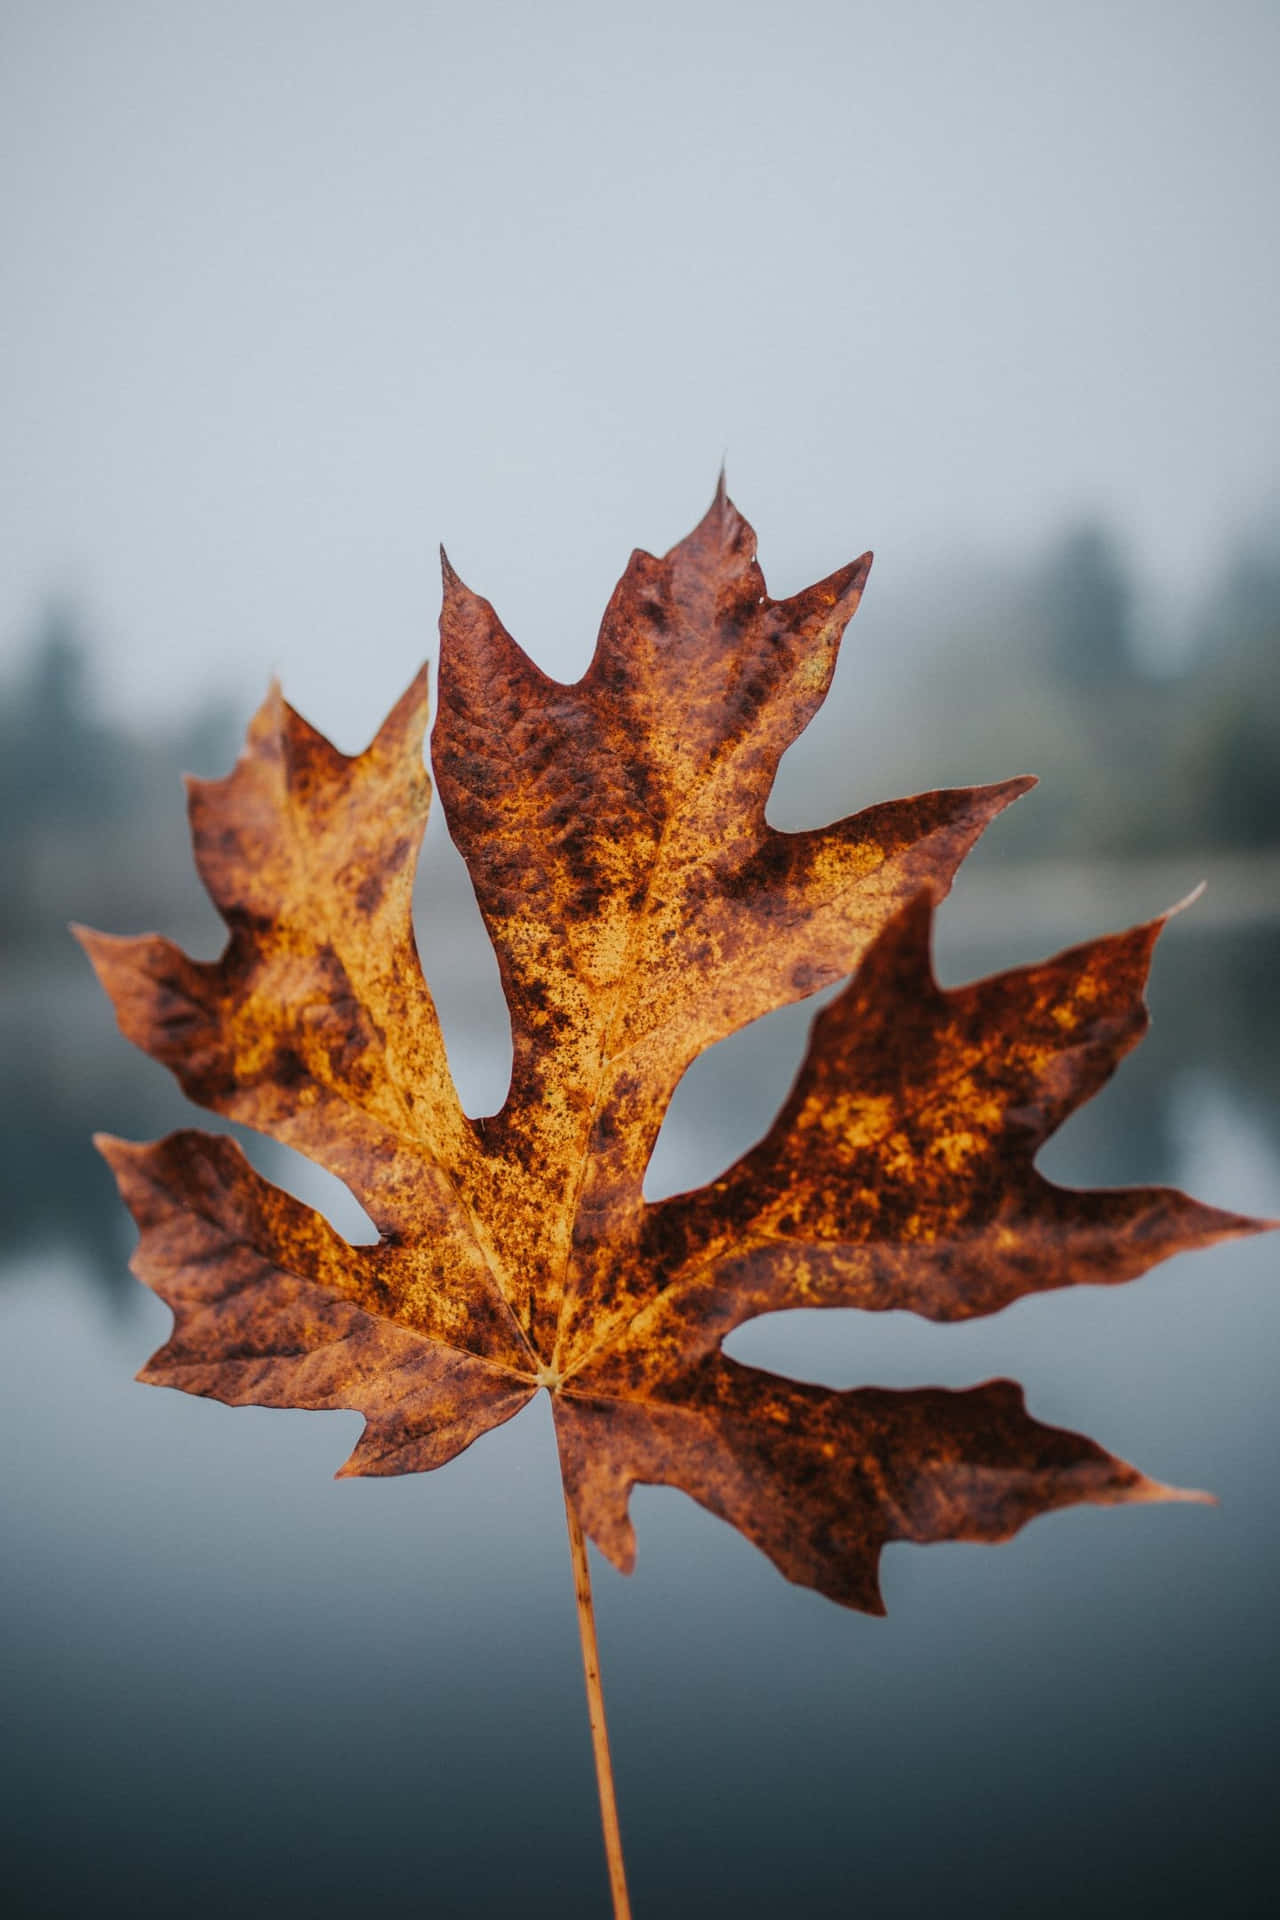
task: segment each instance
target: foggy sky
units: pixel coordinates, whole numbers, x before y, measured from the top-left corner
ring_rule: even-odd
[[[51,590],[77,595],[102,638],[100,674],[112,705],[164,712],[217,685],[250,702],[275,668],[297,706],[355,747],[434,642],[437,540],[546,667],[568,677],[581,669],[606,596],[632,545],[663,549],[699,517],[726,452],[732,492],[759,529],[771,588],[787,592],[870,545],[879,554],[871,592],[891,597],[948,545],[1016,552],[1084,511],[1108,516],[1169,600],[1198,591],[1233,537],[1277,501],[1276,82],[1280,16],[1270,4],[1144,0],[1026,6],[1025,0],[761,3],[458,5],[221,0],[220,6],[8,0],[0,9],[0,241],[5,268],[0,377],[0,658],[11,657]]]

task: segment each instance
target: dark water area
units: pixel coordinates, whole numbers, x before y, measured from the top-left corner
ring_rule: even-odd
[[[120,1042],[85,976],[55,962],[21,972],[4,996],[4,1253],[0,1276],[4,1666],[0,1801],[0,1904],[18,1916],[99,1916],[596,1915],[608,1912],[559,1487],[547,1408],[541,1401],[437,1474],[335,1484],[359,1417],[229,1408],[132,1383],[169,1316],[124,1270],[132,1235],[87,1137],[95,1126],[143,1137],[192,1117],[163,1074]],[[884,1564],[888,1619],[868,1620],[788,1585],[741,1537],[672,1491],[638,1490],[639,1569],[626,1581],[596,1560],[597,1607],[627,1850],[638,1916],[1255,1915],[1274,1912],[1280,1794],[1280,1494],[1276,1479],[1280,1306],[1275,1245],[1262,1238],[1175,1261],[1124,1289],[1072,1289],[957,1328],[855,1313],[774,1315],[733,1336],[737,1356],[835,1385],[963,1384],[1010,1373],[1039,1417],[1083,1430],[1161,1478],[1214,1491],[1221,1504],[1073,1511],[1039,1520],[1005,1547],[890,1548]],[[1153,1034],[1043,1158],[1062,1182],[1170,1179],[1226,1206],[1280,1212],[1280,930],[1197,933],[1189,920],[1171,927],[1156,961]],[[791,1008],[706,1057],[681,1087],[651,1178],[654,1192],[705,1179],[767,1125],[797,1059],[810,1009]],[[259,1162],[353,1229],[337,1186],[258,1148]],[[995,937],[941,957],[948,980],[1009,959]],[[458,1066],[492,1076],[502,1048],[492,1037]]]

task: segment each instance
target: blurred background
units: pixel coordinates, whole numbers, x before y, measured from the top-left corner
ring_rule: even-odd
[[[606,1911],[551,1423],[540,1403],[438,1475],[334,1486],[358,1419],[227,1409],[131,1384],[168,1317],[126,1272],[132,1233],[87,1138],[95,1127],[143,1138],[193,1117],[163,1072],[125,1045],[65,925],[164,931],[207,956],[220,933],[189,864],[179,774],[224,772],[271,672],[311,721],[356,750],[434,645],[437,540],[548,672],[576,678],[630,548],[665,549],[700,517],[722,456],[778,596],[874,546],[878,559],[827,706],[782,765],[770,817],[799,828],[910,790],[1036,771],[1043,783],[990,830],[940,917],[938,969],[948,982],[1030,958],[1209,890],[1161,940],[1147,1043],[1043,1159],[1066,1183],[1169,1179],[1225,1206],[1280,1212],[1280,515],[1275,8],[1261,0],[858,4],[500,5],[1,1],[0,900],[3,904],[0,1416],[5,1438],[0,1886],[17,1914],[339,1915],[383,1901],[432,1915]],[[1275,1252],[1257,1240],[1174,1263],[1125,1289],[1043,1297],[962,1329],[850,1314],[773,1316],[733,1337],[738,1356],[838,1385],[1023,1380],[1033,1410],[1223,1504],[1050,1517],[1004,1548],[891,1549],[885,1622],[862,1619],[787,1585],[743,1540],[671,1492],[639,1491],[640,1568],[629,1583],[598,1565],[598,1607],[626,1837],[639,1915],[1254,1914],[1274,1912],[1278,1565]],[[811,1005],[783,1011],[701,1059],[679,1090],[648,1181],[654,1195],[713,1176],[768,1125],[802,1051]],[[420,869],[419,938],[468,1110],[501,1104],[509,1053],[503,1006],[464,873],[436,815]],[[259,1166],[357,1232],[350,1196],[294,1156],[245,1139]]]

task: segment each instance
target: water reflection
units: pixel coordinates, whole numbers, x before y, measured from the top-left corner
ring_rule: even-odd
[[[6,1743],[0,1750],[0,1839],[16,1913],[339,1917],[386,1901],[443,1916],[606,1911],[553,1448],[541,1402],[439,1474],[338,1485],[330,1477],[354,1439],[356,1416],[239,1410],[134,1386],[130,1375],[165,1332],[166,1310],[123,1275],[127,1231],[86,1135],[99,1124],[146,1136],[190,1117],[165,1075],[118,1039],[93,985],[71,965],[25,976],[4,1012],[5,1291],[0,1298],[0,1436],[11,1464],[3,1490]],[[1223,1506],[1053,1515],[1004,1548],[891,1549],[885,1568],[890,1619],[871,1623],[788,1587],[744,1541],[674,1494],[642,1489],[634,1498],[642,1559],[631,1583],[600,1570],[598,1605],[638,1911],[761,1916],[868,1914],[1251,1916],[1270,1857],[1276,1774],[1273,1626],[1280,1526],[1271,1464],[1279,1437],[1272,1375],[1280,1322],[1270,1246],[1254,1241],[1176,1263],[1132,1286],[1040,1298],[962,1328],[931,1328],[904,1315],[777,1315],[734,1336],[740,1356],[839,1384],[1020,1377],[1038,1416],[1079,1427],[1166,1478],[1213,1487]],[[1154,1034],[1050,1151],[1062,1180],[1175,1179],[1227,1205],[1277,1207],[1275,929],[1198,937],[1184,922],[1157,954]],[[701,1062],[680,1092],[654,1176],[660,1188],[706,1177],[768,1122],[802,1044],[809,1011],[794,1007]],[[948,978],[985,968],[977,952],[949,956]]]

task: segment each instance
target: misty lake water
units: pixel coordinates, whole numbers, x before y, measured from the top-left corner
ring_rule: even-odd
[[[15,1915],[95,1915],[602,1914],[607,1907],[558,1479],[545,1400],[435,1475],[335,1484],[359,1416],[239,1410],[132,1384],[169,1317],[124,1271],[131,1235],[86,1137],[95,1125],[141,1137],[192,1117],[161,1071],[129,1052],[80,972],[23,972],[4,997],[6,1244],[0,1292],[5,1737],[0,1887]],[[1276,1252],[1265,1238],[1178,1260],[1128,1287],[1045,1296],[960,1328],[854,1313],[776,1315],[733,1336],[737,1357],[836,1385],[969,1384],[998,1373],[1021,1379],[1038,1416],[1085,1431],[1162,1479],[1213,1490],[1222,1503],[1055,1514],[1003,1547],[890,1548],[884,1565],[888,1620],[865,1619],[787,1585],[747,1542],[674,1492],[638,1490],[639,1569],[629,1582],[596,1561],[597,1601],[625,1837],[639,1915],[1251,1915],[1273,1910],[1276,1858],[1279,1561]],[[1154,971],[1152,1036],[1041,1160],[1064,1183],[1169,1179],[1227,1207],[1280,1212],[1280,928],[1196,929],[1191,915],[1164,938]],[[697,1064],[680,1090],[650,1178],[654,1193],[704,1180],[760,1133],[786,1088],[811,1010],[779,1013]],[[357,1234],[363,1221],[341,1189],[290,1157],[257,1150],[260,1163]],[[950,981],[1032,954],[973,926],[941,959]],[[462,1079],[500,1080],[501,1039],[465,1039],[450,1034]]]

